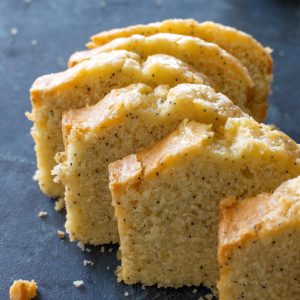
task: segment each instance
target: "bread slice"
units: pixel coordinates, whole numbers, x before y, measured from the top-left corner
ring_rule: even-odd
[[[64,72],[42,76],[36,80],[31,88],[32,113],[28,115],[29,119],[33,121],[34,124],[31,132],[35,142],[35,147],[38,168],[37,177],[41,190],[49,196],[63,196],[64,192],[64,187],[60,184],[54,183],[51,171],[55,164],[54,156],[58,152],[64,150],[63,146],[61,122],[62,113],[67,110],[77,108],[96,103],[100,100],[113,89],[123,87],[133,83],[144,83],[154,86],[161,84],[167,84],[171,86],[184,82],[191,83],[210,83],[206,77],[178,59],[165,55],[157,55],[149,56],[144,60],[137,54],[121,50],[108,53],[103,53],[97,56],[92,59]]]
[[[114,90],[100,102],[93,106],[79,110],[73,110],[65,113],[62,119],[66,152],[57,157],[60,164],[56,167],[57,179],[62,181],[66,188],[65,198],[67,209],[67,216],[66,227],[71,239],[94,245],[119,241],[118,234],[110,192],[108,185],[108,164],[138,150],[167,135],[178,126],[180,122],[186,118],[193,119],[206,123],[212,123],[220,126],[231,116],[245,116],[245,114],[224,95],[215,93],[213,89],[208,86],[196,84],[180,84],[173,88],[162,85],[154,89],[144,84],[137,84],[118,90]]]
[[[72,66],[82,61],[89,59],[98,53],[122,49],[135,52],[144,57],[158,53],[162,53],[174,56],[193,66],[197,70],[203,73],[215,83],[215,90],[228,96],[235,104],[240,106],[244,111],[256,117],[257,113],[255,108],[251,110],[250,104],[254,98],[254,84],[246,68],[242,65],[240,61],[215,44],[206,42],[198,38],[174,34],[165,33],[161,33],[146,37],[137,34],[127,38],[120,38],[108,43],[101,47],[86,51],[77,52],[72,55],[69,61],[69,65]]]
[[[194,36],[202,39],[206,41],[215,43],[240,60],[248,70],[255,84],[256,88],[255,92],[256,94],[255,101],[250,102],[256,107],[255,111],[262,113],[256,117],[261,121],[265,118],[267,111],[267,99],[270,92],[270,87],[272,79],[272,65],[273,65],[270,48],[265,48],[255,39],[250,35],[231,27],[212,22],[206,22],[200,23],[193,19],[169,19],[161,22],[138,25],[105,31],[92,36],[91,41],[86,45],[91,49],[103,45],[114,39],[122,37],[128,37],[134,34],[140,34],[146,36],[154,35],[159,32],[163,33],[172,33],[190,36]]]
[[[221,300],[228,300],[243,299],[247,300],[262,299],[278,300],[283,299],[300,299],[300,262],[299,258],[300,250],[300,176],[284,183],[272,194],[265,193],[241,202],[230,199],[226,199],[221,202],[221,216],[219,232],[219,249],[220,279],[218,286]]]
[[[283,181],[300,174],[300,154],[298,145],[283,133],[248,118],[229,118],[224,127],[214,127],[192,121],[183,123],[169,136],[139,153],[130,155],[109,165],[110,184],[120,237],[121,260],[121,268],[118,273],[119,279],[128,284],[134,284],[140,282],[145,285],[156,285],[166,287],[177,287],[185,285],[199,285],[203,283],[208,287],[215,287],[218,277],[217,247],[218,223],[218,211],[220,199],[229,196],[235,196],[239,199],[257,194],[263,191],[272,191]]]

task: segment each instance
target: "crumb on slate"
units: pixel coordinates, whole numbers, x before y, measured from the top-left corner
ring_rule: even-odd
[[[197,293],[198,291],[195,287],[192,291],[193,294]]]
[[[58,230],[57,233],[57,234],[60,239],[64,239],[65,237],[65,232],[63,231]]]
[[[31,46],[34,46],[32,47],[37,46],[37,40],[33,39],[32,41],[31,39]]]
[[[57,211],[59,211],[65,208],[65,202],[63,197],[62,197],[58,199],[55,203],[54,209]]]
[[[89,260],[84,259],[83,262],[84,266],[90,265],[93,266],[94,264],[94,262]]]
[[[125,291],[124,296],[128,297],[130,295],[128,294],[130,293],[126,292]]]
[[[38,172],[37,170],[34,174],[32,179],[35,181],[38,181]],[[29,118],[30,113],[28,112],[25,113],[28,118]]]
[[[105,247],[103,246],[101,246],[100,251],[102,253],[106,252],[105,251]]]
[[[11,27],[10,34],[14,36],[18,34],[18,29],[15,27],[13,27],[12,29]]]
[[[75,280],[77,281],[73,281],[73,285],[78,288],[79,288],[84,285],[84,281],[82,280]]]
[[[29,281],[20,279],[14,281],[9,290],[10,300],[29,300],[34,298],[37,294],[37,285],[35,281],[33,280]]]
[[[77,246],[82,250],[80,251],[84,251],[85,250],[85,246],[84,243],[83,243],[79,241],[77,244]]]
[[[42,218],[46,218],[44,217],[48,216],[48,213],[45,211],[41,211],[38,213],[38,217]]]

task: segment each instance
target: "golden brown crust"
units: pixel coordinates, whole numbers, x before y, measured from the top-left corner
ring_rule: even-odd
[[[160,140],[152,146],[142,151],[137,154],[138,159],[144,167],[144,178],[156,175],[159,171],[165,167],[167,163],[171,163],[174,159],[178,159],[178,156],[184,155],[185,151],[191,151],[194,147],[198,147],[208,139],[213,136],[213,132],[210,130],[213,125],[208,125],[200,124],[194,121],[188,121],[186,120],[181,123],[177,130],[176,130],[164,139]]]
[[[179,158],[180,155],[184,155],[185,151],[190,151],[195,147],[199,147],[199,144],[203,143],[212,136],[211,125],[200,124],[194,121],[189,121],[185,120],[181,124],[175,131],[165,138],[157,142],[153,145],[144,150],[141,151],[135,155],[130,155],[109,165],[110,179],[112,183],[111,187],[115,189],[116,186],[122,186],[128,183],[136,182],[132,179],[138,180],[142,180],[150,176],[154,176],[169,163]],[[129,167],[131,163],[133,167]]]
[[[141,164],[138,160],[136,155],[132,154],[125,157],[124,159],[116,161],[108,165],[109,175],[110,187],[116,197],[113,197],[113,199],[118,199],[117,195],[120,191],[123,184],[126,183],[134,184],[139,182],[142,175],[143,169]]]
[[[96,72],[110,72],[105,63],[110,61],[114,58],[114,62],[110,65],[114,69],[118,69],[121,65],[125,65],[128,63],[128,59],[131,59],[140,62],[141,60],[139,55],[132,52],[127,51],[123,50],[117,50],[110,53],[103,53],[99,56],[94,57],[92,61],[88,62],[88,61],[73,68],[66,70],[62,72],[54,73],[41,76],[35,80],[30,90],[31,95],[34,96],[39,93],[52,92],[57,89],[61,89],[68,86],[70,84],[81,80],[87,73]]]
[[[195,20],[191,19],[170,19],[160,22],[145,24],[141,24],[102,32],[93,36],[87,46],[91,49],[101,46],[117,38],[128,37],[134,34],[139,34],[148,36],[163,32],[168,33],[173,33],[197,37],[207,41],[215,43],[239,59],[248,69],[256,86],[256,102],[251,104],[256,107],[257,114],[256,118],[261,121],[266,117],[268,107],[267,100],[270,90],[270,86],[272,79],[272,72],[273,64],[270,47],[265,48],[255,39],[251,36],[234,28],[213,22],[207,22],[199,23]]]
[[[226,254],[239,245],[241,245],[250,240],[257,237],[261,232],[267,234],[268,231],[276,230],[288,222],[292,223],[296,222],[300,227],[300,176],[284,183],[275,190],[273,194],[264,193],[252,198],[240,201],[230,198],[222,200],[220,206],[219,243],[219,249],[218,253],[220,266],[224,265],[226,261]]]
[[[10,300],[30,300],[37,296],[37,286],[35,282],[36,281],[18,280],[17,280],[11,285],[9,293],[10,293]]]
[[[100,53],[114,50],[123,49],[130,51],[134,51],[144,57],[155,54],[160,53],[168,54],[184,61],[202,72],[214,82],[216,91],[226,94],[232,101],[240,106],[247,112],[249,103],[256,102],[254,98],[255,92],[255,85],[248,71],[238,59],[214,43],[210,43],[195,37],[185,36],[176,34],[160,33],[147,37],[139,35],[134,35],[128,38],[121,38],[114,40],[109,43],[97,48],[87,51],[74,53],[69,60],[69,65],[72,66],[84,60],[88,60]],[[253,108],[252,114],[256,115],[256,110]]]

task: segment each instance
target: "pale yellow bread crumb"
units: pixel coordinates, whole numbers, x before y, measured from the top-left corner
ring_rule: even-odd
[[[21,280],[18,280],[14,281],[10,288],[9,295],[10,293],[10,300],[30,300],[36,297],[37,293],[37,285],[35,281],[33,280],[29,281],[19,279]]]
[[[65,232],[63,231],[59,230],[57,231],[57,235],[60,239],[64,239],[65,237]]]
[[[48,213],[44,211],[41,211],[38,213],[38,217],[43,218],[47,217],[48,215]]]
[[[75,280],[77,281],[73,281],[73,285],[77,288],[79,288],[83,286],[84,285],[84,281],[82,280]]]
[[[128,284],[135,284],[139,282],[145,285],[156,285],[164,287],[197,286],[202,283],[208,287],[214,289],[219,275],[217,257],[218,208],[221,198],[227,195],[236,196],[239,200],[266,191],[271,192],[284,181],[300,174],[300,150],[298,145],[286,135],[265,125],[257,123],[252,118],[229,118],[223,126],[214,126],[193,121],[185,121],[169,136],[139,152],[128,156],[109,165],[110,186],[117,219],[120,238],[121,266],[118,270],[118,278]]]
[[[136,52],[144,58],[150,55],[161,53],[171,55],[191,65],[197,70],[203,73],[215,83],[214,87],[217,92],[221,92],[229,97],[233,102],[241,107],[245,111],[256,117],[256,109],[251,110],[250,105],[254,98],[254,84],[246,68],[242,65],[240,61],[214,43],[208,43],[198,38],[194,37],[165,33],[160,33],[147,37],[140,35],[134,35],[130,37],[116,39],[100,47],[90,50],[77,52],[72,55],[69,60],[69,65],[72,66],[78,63],[91,58],[100,53],[115,50],[124,50]]]
[[[220,279],[218,286],[221,300],[233,300],[242,298],[247,300],[262,299],[278,300],[283,299],[300,299],[300,263],[299,259],[300,247],[300,176],[284,183],[271,194],[265,193],[239,202],[232,198],[224,199],[221,203],[220,213],[221,217],[219,231],[219,249]]]
[[[135,84],[121,89],[115,89],[101,101],[94,105],[89,107],[64,113],[62,123],[65,140],[65,152],[57,155],[58,164],[53,171],[57,174],[56,180],[62,181],[66,188],[65,196],[67,215],[66,228],[71,240],[79,240],[85,243],[98,244],[118,242],[118,233],[108,185],[108,174],[107,167],[109,163],[121,158],[167,135],[173,130],[186,118],[192,119],[222,127],[229,117],[238,117],[247,116],[224,95],[216,92],[209,86],[197,84],[180,84],[172,88],[163,85],[153,88],[144,84]]]
[[[91,37],[91,42],[86,45],[90,48],[94,48],[105,44],[117,38],[123,37],[129,37],[135,34],[140,34],[146,36],[154,35],[159,32],[172,33],[197,37],[209,42],[215,43],[240,60],[248,70],[255,84],[256,101],[252,104],[256,106],[257,119],[262,121],[265,117],[267,112],[267,99],[270,92],[270,87],[272,79],[272,65],[273,65],[270,48],[262,46],[259,42],[250,35],[231,27],[212,22],[206,22],[200,23],[193,19],[169,19],[161,22],[146,24],[142,24],[105,31]]]
[[[54,209],[57,211],[60,211],[64,209],[65,207],[65,202],[63,197],[61,197],[55,201]]]
[[[108,93],[113,89],[127,86],[132,83],[145,83],[151,86],[155,86],[159,84],[167,84],[171,86],[180,83],[197,83],[214,84],[210,81],[202,74],[196,71],[191,67],[178,59],[165,55],[153,55],[144,60],[137,54],[125,51],[113,51],[109,53],[103,53],[89,61],[63,72],[47,75],[38,78],[30,89],[32,106],[32,113],[27,113],[27,117],[34,123],[31,133],[35,142],[35,149],[37,157],[38,172],[36,174],[41,190],[48,195],[54,197],[63,197],[64,193],[63,186],[58,183],[54,183],[51,171],[55,164],[54,157],[56,153],[63,150],[63,143],[61,130],[61,121],[62,113],[67,110],[84,107],[98,102]]]

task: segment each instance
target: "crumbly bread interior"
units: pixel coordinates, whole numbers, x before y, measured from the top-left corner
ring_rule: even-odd
[[[247,300],[262,299],[278,300],[283,299],[300,299],[300,263],[299,259],[300,243],[300,176],[284,183],[272,194],[264,194],[239,202],[232,199],[226,199],[221,202],[221,217],[219,233],[219,249],[220,279],[218,285],[220,300],[249,299]]]
[[[196,84],[180,84],[173,88],[163,85],[154,89],[144,84],[137,84],[118,90],[114,90],[101,101],[93,106],[79,110],[73,110],[64,114],[63,121],[63,128],[65,140],[65,153],[58,155],[57,160],[61,163],[54,169],[58,180],[62,181],[66,188],[65,196],[67,212],[66,228],[72,240],[79,240],[85,243],[96,244],[115,242],[119,240],[113,208],[111,204],[111,196],[108,185],[108,164],[140,149],[159,139],[163,138],[173,130],[186,118],[220,126],[225,123],[228,117],[240,117],[246,115],[224,95],[217,93],[209,86]]]
[[[35,142],[35,148],[38,166],[37,177],[41,190],[45,193],[50,196],[56,197],[65,195],[63,185],[53,182],[53,177],[51,171],[55,165],[54,157],[56,153],[63,150],[63,145],[61,121],[63,112],[70,109],[80,108],[98,102],[108,93],[113,89],[127,86],[132,83],[144,83],[154,86],[161,84],[167,84],[172,86],[182,82],[195,83],[210,83],[206,77],[178,59],[165,55],[156,55],[150,56],[144,61],[139,55],[125,51],[113,51],[109,53],[103,53],[97,56],[92,59],[64,72],[42,76],[36,80],[31,89],[32,113],[27,115],[34,124],[31,132]]]
[[[197,37],[209,42],[215,43],[239,59],[248,70],[256,87],[255,91],[256,95],[255,100],[250,103],[260,115],[256,115],[258,120],[263,120],[267,112],[267,99],[270,92],[270,86],[272,79],[272,59],[269,48],[265,48],[256,40],[251,36],[234,28],[211,22],[206,22],[200,23],[192,19],[170,19],[162,22],[143,24],[101,32],[93,36],[87,45],[90,49],[95,48],[109,42],[114,39],[122,37],[128,37],[134,34],[140,34],[146,36],[154,35],[159,32],[172,33]]]
[[[249,118],[229,118],[224,127],[213,127],[195,122],[185,122],[173,133],[161,141],[135,155],[131,155],[109,165],[110,183],[120,236],[121,266],[118,273],[119,279],[128,284],[134,284],[140,282],[145,285],[155,285],[166,287],[179,287],[183,285],[198,285],[202,283],[214,289],[219,275],[217,258],[218,210],[221,198],[231,195],[240,199],[257,194],[263,191],[272,191],[282,182],[300,173],[299,159],[300,155],[298,145],[281,132],[260,124]]]
[[[208,43],[198,38],[194,37],[180,35],[167,33],[161,33],[147,37],[140,35],[134,35],[130,37],[116,39],[100,47],[90,50],[77,52],[72,55],[69,61],[69,66],[77,65],[77,63],[91,58],[98,53],[121,49],[135,52],[145,58],[149,55],[160,53],[171,55],[193,66],[197,70],[202,72],[215,83],[215,88],[217,92],[221,92],[229,97],[234,103],[242,108],[246,112],[248,112],[255,117],[256,113],[255,110],[251,111],[249,103],[253,102],[254,92],[254,84],[247,70],[240,61],[214,43]]]

